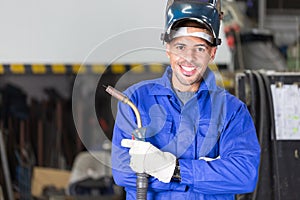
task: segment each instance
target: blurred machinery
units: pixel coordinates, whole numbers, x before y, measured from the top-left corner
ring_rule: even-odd
[[[68,188],[67,189],[67,193],[72,196],[81,196],[96,197],[100,198],[104,196],[111,196],[115,194],[113,181],[111,171],[109,166],[107,166],[110,162],[111,157],[109,152],[103,151],[86,152],[88,151],[79,153],[76,157],[71,171],[71,175]]]
[[[300,73],[287,73],[251,70],[236,74],[236,93],[239,98],[247,104],[254,121],[261,147],[261,160],[259,178],[256,190],[250,194],[239,195],[237,199],[274,200],[281,200],[279,199],[290,200],[299,199],[298,185],[300,184],[300,174],[299,170],[300,164],[299,148],[300,144],[300,92],[299,87]]]
[[[274,43],[274,38],[271,32],[267,30],[262,28],[258,28],[257,22],[254,22],[251,18],[246,16],[242,11],[235,1],[224,1],[223,4],[224,19],[223,20],[224,31],[226,36],[228,45],[230,48],[233,56],[232,59],[234,67],[234,70],[253,69],[265,69],[282,70],[286,68],[286,63],[284,59],[279,50]]]

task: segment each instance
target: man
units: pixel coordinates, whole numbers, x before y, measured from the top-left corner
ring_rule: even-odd
[[[253,192],[257,180],[260,155],[260,150],[254,126],[247,108],[243,103],[223,89],[216,85],[214,74],[207,66],[214,58],[220,41],[218,38],[220,22],[220,14],[216,4],[208,2],[184,0],[186,1],[169,1],[166,12],[167,14],[166,31],[163,35],[163,39],[166,43],[167,55],[170,59],[171,67],[168,67],[161,78],[141,82],[127,89],[125,93],[137,107],[140,113],[143,126],[146,130],[142,139],[136,134],[135,138],[145,141],[131,140],[132,135],[137,127],[135,115],[128,105],[119,104],[113,136],[113,147],[112,152],[113,174],[115,182],[126,189],[126,199],[136,199],[136,173],[149,173],[149,184],[147,194],[147,199],[233,199],[235,194]]]

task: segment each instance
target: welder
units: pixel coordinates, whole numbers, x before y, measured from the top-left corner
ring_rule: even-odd
[[[114,180],[117,184],[124,187],[126,192],[126,199],[136,199],[136,173],[145,173],[149,175],[148,182],[147,199],[195,199],[199,200],[220,199],[234,200],[236,194],[252,192],[255,188],[258,176],[258,169],[260,158],[260,148],[252,119],[245,104],[224,89],[216,85],[215,73],[207,66],[214,60],[217,50],[217,46],[221,44],[219,33],[222,14],[219,0],[169,0],[166,9],[166,19],[165,30],[161,37],[166,47],[166,54],[170,60],[170,66],[166,67],[165,72],[161,78],[142,81],[128,88],[124,93],[136,106],[140,113],[144,130],[143,136],[134,135],[137,125],[137,120],[131,108],[127,105],[119,103],[113,135],[112,159]],[[136,137],[132,141],[132,135]]]

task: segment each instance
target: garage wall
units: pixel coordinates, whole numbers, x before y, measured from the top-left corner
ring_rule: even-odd
[[[29,0],[20,1],[14,0],[2,0],[0,8],[0,21],[1,27],[0,42],[1,46],[0,51],[0,63],[81,63],[85,61],[96,63],[106,63],[118,60],[121,62],[167,62],[164,52],[162,44],[159,38],[164,24],[164,12],[166,0],[127,0],[123,1],[117,0],[111,0],[107,1],[99,0],[53,0],[49,1]],[[225,53],[219,53],[217,60],[223,63],[229,62],[230,57],[225,45]]]
[[[1,46],[0,51],[0,62],[19,62],[23,63],[42,62],[81,62],[90,52],[95,47],[108,38],[123,31],[127,31],[139,27],[154,27],[161,28],[163,23],[163,12],[165,4],[164,1],[158,0],[153,1],[145,0],[129,0],[125,1],[115,0],[106,1],[100,0],[53,0],[49,1],[29,0],[20,1],[14,0],[2,0],[0,8],[0,21],[1,27],[0,42]],[[105,62],[105,57],[94,58],[94,61]],[[155,37],[159,38],[159,34]],[[108,50],[113,52],[113,49]]]

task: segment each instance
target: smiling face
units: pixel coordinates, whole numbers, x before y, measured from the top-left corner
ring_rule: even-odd
[[[184,36],[180,37],[174,38],[171,42],[167,44],[167,54],[170,59],[170,63],[173,71],[172,76],[172,83],[174,88],[183,91],[190,91],[194,92],[197,91],[200,85],[203,75],[207,68],[208,63],[214,59],[216,51],[216,47],[209,46],[207,41],[199,37],[189,36]],[[206,30],[198,28],[189,27],[190,31],[201,32],[207,32]]]

